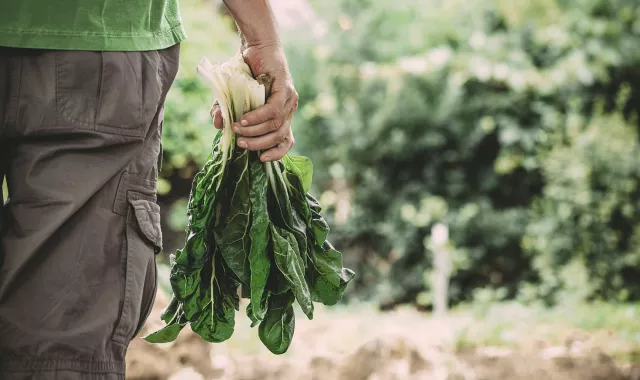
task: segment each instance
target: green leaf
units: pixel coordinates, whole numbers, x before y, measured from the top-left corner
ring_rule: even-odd
[[[313,318],[313,306],[309,288],[304,276],[305,271],[303,266],[303,262],[294,236],[288,231],[273,225],[271,225],[271,232],[273,243],[274,258],[278,268],[292,288],[299,305],[307,316],[311,319]]]
[[[252,310],[252,319],[262,320],[266,312],[266,305],[262,305],[262,299],[269,276],[271,265],[271,261],[267,252],[269,244],[269,216],[267,208],[267,177],[262,164],[258,159],[251,163],[251,184],[250,195],[252,207],[252,222],[250,232],[251,245],[249,257],[250,271],[250,290]]]
[[[216,296],[216,301],[223,305],[217,306],[213,309],[207,308],[201,313],[197,321],[191,323],[191,329],[203,339],[208,342],[213,343],[220,343],[230,338],[234,332],[235,320],[235,309],[229,299]]]
[[[298,247],[299,252],[304,254],[303,259],[306,260],[306,253],[308,250],[307,233],[307,224],[305,221],[303,209],[299,212],[293,205],[301,195],[297,190],[298,187],[288,181],[287,171],[277,162],[273,162],[266,165],[268,174],[270,173],[271,190],[268,194],[269,204],[269,212],[272,223],[281,228],[285,229],[294,234]],[[299,184],[298,178],[293,176],[294,180]]]
[[[292,288],[289,283],[281,272],[280,270],[270,270],[269,277],[267,283],[266,288],[270,293],[275,294],[282,294],[288,291]],[[270,259],[273,260],[273,258]]]
[[[165,343],[174,341],[187,323],[186,317],[179,306],[174,310],[174,305],[178,305],[172,301],[177,299],[173,298],[169,306],[164,310],[162,318],[168,324],[159,330],[144,337],[147,342],[154,343]],[[169,314],[172,310],[173,314]]]
[[[311,227],[312,234],[314,237],[315,244],[320,247],[323,245],[330,231],[328,224],[324,218],[320,215],[321,209],[319,202],[308,193],[305,196],[306,201],[305,204],[310,213],[309,218],[307,222],[308,226]]]
[[[315,244],[318,246],[322,246],[326,240],[327,237],[330,231],[328,224],[326,221],[319,213],[312,209],[311,213],[312,215],[312,219],[310,225],[313,232],[313,236],[315,237]]]
[[[291,343],[295,328],[295,317],[293,307],[293,303],[295,298],[292,292],[287,292],[280,295],[274,295],[269,298],[269,308],[264,320],[260,323],[259,330],[259,338],[270,351],[275,354],[282,354],[287,351]]]
[[[161,329],[144,337],[144,340],[150,343],[166,343],[174,341],[185,326],[186,322],[184,323],[178,323],[167,325]]]
[[[306,195],[307,202],[309,207],[317,213],[319,214],[322,210],[320,205],[318,201],[312,196],[308,193]]]
[[[249,303],[246,309],[246,313],[252,322],[251,327],[254,327],[260,323],[263,318],[264,320],[264,316],[260,319],[256,318],[256,314],[253,310],[253,303]],[[265,316],[268,309],[268,301],[272,293],[268,292],[270,291],[265,291],[262,295],[260,301],[260,307],[265,310]]]
[[[205,231],[201,228],[192,227],[188,232],[184,248],[183,248],[177,252],[175,262],[177,267],[184,272],[188,272],[202,267],[209,251],[205,238]]]
[[[198,287],[201,280],[200,274],[201,268],[195,270],[188,273],[185,273],[179,266],[175,265],[171,270],[170,275],[170,280],[174,294],[178,300],[183,301],[198,290]]]
[[[173,294],[169,304],[162,312],[161,315],[161,320],[165,322],[165,323],[169,323],[174,317],[179,307],[179,301]]]
[[[238,302],[237,295],[237,285],[230,280],[220,276],[224,271],[224,265],[221,259],[217,259],[215,263],[215,270],[216,276],[210,286],[203,298],[206,302],[196,322],[191,322],[191,329],[206,341],[216,343],[224,341],[230,338],[233,333],[235,325],[235,314]]]
[[[306,229],[311,222],[312,218],[312,210],[307,201],[306,194],[303,189],[300,179],[293,173],[289,171],[285,171],[285,180],[288,186],[290,202],[294,213],[299,216],[300,222],[304,222],[304,226],[300,230]]]
[[[343,263],[341,253],[334,249],[332,245],[326,240],[323,247],[314,251],[313,258],[314,269],[330,284],[336,287],[340,286],[340,280]]]
[[[283,157],[282,161],[286,169],[296,174],[300,180],[303,187],[304,193],[308,192],[311,186],[313,173],[313,166],[312,162],[308,157],[302,156],[295,156],[287,154]]]
[[[225,261],[242,283],[250,284],[250,274],[249,257],[251,240],[249,235],[251,211],[249,161],[248,151],[243,150],[234,155],[231,163],[227,169],[229,175],[224,180],[222,186],[222,193],[218,202],[219,207],[216,225],[213,230],[216,242],[221,251]]]
[[[347,268],[342,268],[340,276],[340,282],[338,286],[333,285],[326,276],[319,275],[314,277],[311,287],[312,294],[314,302],[320,302],[329,306],[334,305],[340,301],[348,284],[352,281],[355,276],[354,272]]]

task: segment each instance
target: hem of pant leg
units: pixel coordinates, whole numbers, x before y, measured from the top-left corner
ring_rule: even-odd
[[[125,362],[92,360],[63,357],[14,357],[8,357],[0,358],[0,374],[14,372],[31,372],[70,371],[75,372],[95,374],[125,374]]]

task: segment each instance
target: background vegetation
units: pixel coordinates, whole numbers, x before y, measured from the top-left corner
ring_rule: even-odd
[[[366,0],[323,0],[292,6],[286,2],[274,2],[282,24],[288,58],[300,97],[300,107],[294,122],[297,152],[311,157],[315,164],[314,193],[320,197],[333,228],[332,239],[359,276],[348,297],[373,300],[386,307],[405,302],[429,309],[433,300],[428,280],[433,267],[429,235],[434,223],[445,223],[450,229],[450,252],[453,262],[450,297],[453,304],[478,297],[550,304],[570,300],[634,301],[640,299],[640,152],[637,114],[640,104],[640,4],[634,0],[475,0],[397,0],[392,3]],[[165,160],[160,187],[167,229],[179,232],[185,227],[184,207],[193,175],[205,159],[214,133],[207,113],[211,95],[196,76],[194,67],[204,55],[213,61],[226,60],[239,49],[233,23],[219,2],[184,0],[183,8],[190,39],[183,44],[181,69],[167,102],[164,143]],[[182,244],[182,235],[168,233],[170,250]]]
[[[294,119],[295,153],[310,156],[315,165],[312,193],[319,197],[332,230],[330,238],[358,275],[342,304],[329,310],[320,307],[313,322],[298,318],[294,342],[286,355],[277,358],[266,351],[248,325],[238,324],[232,340],[211,346],[186,331],[170,349],[135,340],[128,354],[128,379],[349,379],[372,380],[476,379],[565,380],[596,378],[611,380],[640,380],[640,120],[640,3],[636,0],[272,0],[301,102]],[[212,94],[196,76],[195,67],[201,58],[224,62],[237,52],[240,44],[233,23],[220,0],[180,0],[189,39],[182,44],[181,67],[166,104],[164,132],[164,163],[159,186],[165,244],[162,260],[184,243],[185,209],[192,178],[207,157],[214,133],[208,113]],[[436,294],[432,285],[437,237],[431,230],[440,223],[448,227],[448,240],[441,249],[452,264],[448,301],[454,306],[444,319],[431,312]],[[161,291],[143,334],[161,327],[159,315],[167,301],[168,267],[161,264]]]

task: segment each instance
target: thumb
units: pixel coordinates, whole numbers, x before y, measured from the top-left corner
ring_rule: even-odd
[[[214,127],[217,129],[223,129],[223,120],[221,110],[218,102],[216,101],[213,105],[210,111],[210,114],[213,120]]]

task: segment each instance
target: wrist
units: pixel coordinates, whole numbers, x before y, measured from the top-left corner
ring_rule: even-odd
[[[244,51],[249,49],[264,50],[283,50],[282,43],[278,37],[272,38],[266,38],[252,39],[248,38],[243,34],[241,34],[241,50]]]

